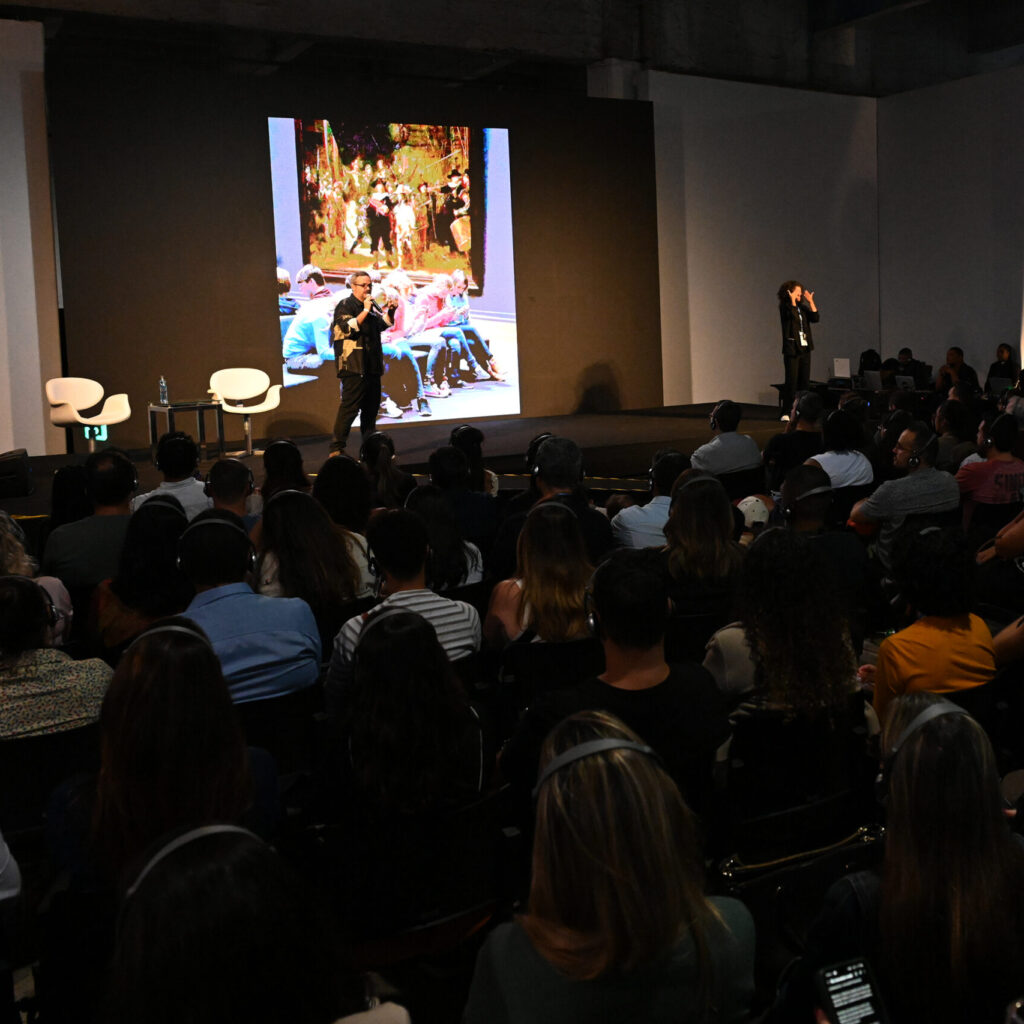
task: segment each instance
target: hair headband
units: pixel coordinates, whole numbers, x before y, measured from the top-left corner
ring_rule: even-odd
[[[625,739],[606,738],[589,741],[576,745],[549,761],[533,790],[532,795],[535,800],[544,783],[549,777],[575,761],[604,752],[619,749],[631,750],[648,755],[660,763],[660,759],[655,751],[649,746]]]

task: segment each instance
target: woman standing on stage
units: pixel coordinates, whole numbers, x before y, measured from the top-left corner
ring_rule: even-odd
[[[784,358],[785,380],[782,404],[786,410],[791,408],[796,391],[807,389],[810,378],[810,354],[814,348],[810,324],[819,322],[819,316],[812,291],[804,289],[799,282],[791,280],[783,283],[778,290],[778,296],[782,331],[782,350]]]

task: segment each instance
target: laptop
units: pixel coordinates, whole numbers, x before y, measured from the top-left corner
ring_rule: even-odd
[[[851,377],[851,362],[849,358],[833,358],[833,377],[838,378],[847,378]]]
[[[863,374],[865,387],[873,391],[880,391],[882,387],[881,372],[877,370],[865,370]]]
[[[894,378],[894,382],[897,389],[903,391],[911,391],[915,390],[915,381],[913,376],[901,375],[897,374]]]

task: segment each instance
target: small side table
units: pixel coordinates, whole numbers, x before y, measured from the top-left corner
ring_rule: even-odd
[[[218,455],[223,458],[225,446],[222,403],[209,400],[172,402],[166,405],[152,403],[148,405],[148,411],[152,458],[155,463],[158,437],[157,428],[157,414],[164,414],[166,418],[167,432],[173,432],[175,428],[175,416],[179,413],[195,413],[199,448],[202,458],[208,458],[208,446],[205,427],[205,413],[212,410],[215,414],[218,449]]]

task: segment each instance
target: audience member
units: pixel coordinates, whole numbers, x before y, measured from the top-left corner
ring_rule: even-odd
[[[591,507],[587,496],[583,490],[583,464],[582,453],[577,444],[568,438],[548,437],[539,445],[532,473],[540,496],[538,503],[555,502],[569,508],[578,519],[591,564],[598,564],[613,546],[611,527],[603,513]],[[498,531],[492,554],[492,572],[499,578],[509,577],[514,573],[517,538],[526,521],[527,512],[508,516]]]
[[[418,517],[402,508],[379,513],[368,525],[367,539],[373,554],[380,591],[384,598],[380,608],[399,607],[419,614],[433,626],[440,642],[450,660],[455,661],[473,655],[480,647],[481,631],[479,615],[471,605],[435,594],[426,587],[426,567],[428,552],[428,540],[426,528]],[[363,614],[349,619],[338,632],[325,684],[325,694],[329,712],[335,717],[340,713],[353,677],[353,666],[357,642],[367,616]]]
[[[744,551],[734,539],[733,509],[721,483],[712,476],[691,472],[679,478],[673,488],[669,518],[664,528],[667,545],[664,556],[670,579],[670,592],[677,611],[689,614],[716,613],[721,615],[723,623],[728,621]]]
[[[366,435],[361,444],[359,459],[370,481],[372,502],[376,507],[391,508],[401,508],[408,494],[417,486],[414,477],[397,466],[398,459],[393,440],[380,430]]]
[[[453,429],[450,436],[449,444],[463,453],[469,462],[469,488],[476,492],[481,492],[494,497],[499,491],[499,481],[496,473],[484,467],[482,449],[484,434],[474,425],[464,424]]]
[[[256,591],[264,596],[278,598],[300,598],[308,605],[316,620],[321,640],[322,660],[327,660],[347,604],[354,600],[360,584],[360,574],[342,534],[335,526],[324,508],[309,493],[293,490],[279,490],[264,505],[256,571]]]
[[[238,458],[220,458],[210,469],[206,477],[205,492],[212,502],[213,508],[232,512],[241,518],[246,529],[251,531],[259,519],[259,514],[248,512],[255,490],[255,480],[251,469]]]
[[[1024,462],[1012,455],[1018,434],[1018,425],[1014,416],[1004,413],[985,425],[985,435],[980,442],[985,454],[984,461],[962,465],[956,474],[956,482],[964,499],[964,530],[969,530],[977,506],[1021,506],[1024,487]]]
[[[351,778],[351,797],[371,818],[394,813],[413,814],[439,810],[466,802],[481,792],[491,770],[485,763],[481,728],[432,625],[420,615],[397,606],[367,616],[357,638],[354,675],[339,725],[344,774]]]
[[[198,1024],[238,1020],[253,1024],[343,1024],[350,1021],[408,1024],[408,1013],[391,1003],[367,1014],[357,1012],[368,1007],[364,977],[342,965],[343,957],[331,923],[298,878],[273,849],[245,830],[222,823],[173,832],[135,875],[123,898],[105,1017],[111,1024],[177,1024],[185,1020]]]
[[[773,436],[765,448],[763,456],[767,484],[773,495],[777,495],[781,490],[783,480],[790,469],[819,454],[822,450],[821,420],[823,412],[822,398],[815,392],[804,391],[798,394],[793,404],[790,417],[785,432]]]
[[[997,346],[996,359],[989,367],[984,388],[985,393],[991,395],[994,390],[994,382],[999,381],[1007,382],[1002,385],[1003,389],[1014,386],[1018,380],[1019,372],[1016,362],[1013,357],[1013,351],[1010,346],[1004,343]]]
[[[819,968],[863,956],[871,963],[891,1020],[952,1024],[968,1021],[1001,1023],[1008,1004],[1021,995],[1021,965],[1024,951],[1024,851],[1007,826],[992,747],[981,727],[958,707],[928,694],[915,694],[895,701],[883,738],[884,761],[879,783],[886,801],[886,839],[881,872],[862,872],[839,880],[826,895],[822,912],[807,936],[805,956],[790,973],[778,1003],[765,1020],[773,1024],[812,1019],[814,973]]]
[[[457,520],[464,537],[483,553],[490,552],[498,526],[497,504],[492,496],[471,487],[471,466],[468,458],[463,451],[453,446],[444,446],[431,453],[428,463],[430,483],[439,488]]]
[[[895,540],[892,552],[892,572],[905,600],[918,618],[910,626],[886,638],[879,647],[875,672],[873,705],[882,724],[892,698],[914,692],[948,693],[979,686],[991,680],[996,670],[991,633],[983,620],[970,612],[973,596],[974,561],[961,530],[930,527],[919,529],[906,525]]]
[[[872,568],[866,547],[852,530],[826,528],[833,494],[828,474],[818,466],[800,465],[790,471],[783,482],[781,500],[783,518],[786,526],[809,540],[822,553],[828,566],[827,580],[831,596],[847,614],[855,651],[860,654],[868,621],[880,602],[877,577]]]
[[[585,591],[592,572],[577,519],[569,509],[557,503],[539,503],[529,514],[517,541],[517,565],[515,577],[500,582],[494,587],[484,625],[484,636],[491,647],[499,648],[513,641],[564,642],[579,639],[587,634],[585,606]]]
[[[67,653],[50,648],[49,638],[56,616],[48,594],[37,582],[25,576],[9,575],[0,577],[0,738],[4,739],[64,731],[96,721],[102,700],[111,676],[111,669],[100,659],[74,661]]]
[[[912,351],[909,347],[902,347],[897,354],[898,367],[896,371],[898,375],[911,377],[913,379],[914,389],[918,390],[930,387],[931,383],[928,369],[924,363],[914,357]]]
[[[935,463],[937,469],[955,473],[964,459],[976,451],[968,408],[964,403],[946,398],[936,409],[933,422],[935,431],[938,436],[938,450]]]
[[[696,449],[691,456],[691,462],[694,469],[720,475],[758,467],[761,463],[761,454],[754,439],[736,432],[743,415],[742,406],[730,400],[726,399],[717,403],[709,415],[709,424],[713,435],[712,440]]]
[[[836,409],[826,416],[823,427],[823,452],[806,462],[811,465],[817,465],[828,473],[833,489],[872,484],[874,478],[873,469],[869,460],[858,448],[864,441],[861,425],[852,414],[843,409]]]
[[[738,620],[717,632],[709,643],[704,664],[732,705],[748,697],[740,712],[744,717],[788,715],[813,719],[833,714],[845,708],[855,685],[855,667],[846,610],[841,601],[823,601],[820,586],[831,577],[825,555],[807,536],[794,530],[769,529],[750,546],[741,571],[736,598]]]
[[[537,485],[534,469],[537,464],[537,456],[540,446],[547,440],[555,435],[547,431],[543,431],[532,438],[524,454],[525,472],[530,479],[527,488],[512,497],[508,502],[506,508],[506,515],[510,517],[526,512],[542,497]]]
[[[662,547],[664,543],[664,526],[668,519],[673,485],[680,475],[691,467],[690,457],[673,449],[661,449],[654,455],[648,474],[651,498],[645,505],[634,505],[621,511],[610,520],[615,543],[620,547],[642,548],[647,547]]]
[[[305,472],[301,451],[295,443],[288,439],[279,439],[269,443],[263,454],[264,480],[260,491],[263,503],[268,502],[279,490],[297,490],[307,492],[311,490],[312,484]]]
[[[977,372],[964,361],[963,349],[957,346],[951,346],[946,353],[946,362],[939,368],[936,378],[936,390],[945,395],[954,385],[965,384],[977,390],[979,386]]]
[[[68,588],[89,588],[115,575],[131,512],[130,499],[138,484],[135,468],[128,457],[117,448],[90,454],[86,462],[86,471],[94,510],[92,515],[63,525],[52,531],[47,539],[42,566],[44,574],[57,576]]]
[[[241,819],[251,800],[251,779],[244,741],[218,659],[203,631],[187,618],[175,617],[162,620],[136,640],[121,659],[105,698],[100,717],[101,741],[101,768],[97,783],[93,833],[109,877],[115,880],[125,868],[137,860],[152,843],[173,829]]]
[[[647,1024],[739,1021],[747,1017],[753,989],[754,929],[749,913],[738,901],[716,897],[709,900],[701,893],[703,869],[694,819],[656,754],[638,734],[609,715],[590,712],[575,716],[560,724],[545,742],[540,764],[530,893],[526,914],[492,932],[479,955],[464,1019],[467,1024],[528,1024],[540,1020],[644,1020]]]
[[[709,810],[712,800],[712,774],[715,752],[728,735],[726,703],[707,671],[692,663],[668,664],[665,659],[664,638],[670,611],[669,594],[661,560],[656,550],[622,550],[615,552],[595,571],[590,590],[593,630],[603,644],[606,668],[600,676],[573,688],[548,692],[533,703],[501,754],[501,773],[522,793],[528,793],[536,778],[542,743],[551,728],[568,715],[583,710],[607,711],[625,722],[653,747],[690,805],[701,815]]]
[[[254,549],[240,519],[230,512],[211,510],[196,517],[182,534],[178,546],[180,567],[197,592],[184,614],[203,629],[219,659],[233,699],[238,702],[264,699],[315,684],[319,674],[321,643],[316,620],[308,604],[300,598],[271,598],[255,593],[245,580],[254,563]]]
[[[427,528],[429,546],[427,564],[427,584],[431,590],[442,592],[481,582],[483,575],[483,561],[479,547],[465,539],[452,509],[439,488],[431,484],[417,487],[406,497],[405,508],[419,517]]]
[[[881,525],[874,553],[882,567],[889,572],[892,568],[892,546],[895,535],[909,517],[939,516],[954,511],[959,505],[959,491],[953,477],[935,468],[939,439],[923,421],[912,421],[900,436],[894,451],[894,468],[906,472],[906,476],[882,483],[874,493],[856,503],[849,516],[854,523]]]
[[[199,448],[192,438],[184,432],[176,431],[162,435],[157,445],[156,466],[164,479],[154,490],[137,496],[132,503],[132,511],[138,510],[142,504],[155,495],[171,495],[179,501],[189,519],[211,507],[212,503],[206,492],[205,484],[195,476],[199,461]]]
[[[324,507],[344,537],[349,553],[359,572],[359,582],[356,598],[364,598],[373,594],[374,579],[369,567],[369,552],[365,536],[372,505],[370,482],[362,467],[349,456],[341,454],[330,458],[321,466],[313,485],[313,495]]]
[[[186,514],[177,498],[170,494],[153,495],[130,519],[115,577],[100,583],[93,594],[90,621],[91,638],[97,650],[114,665],[125,646],[135,637],[158,619],[183,612],[193,597],[192,586],[177,565],[177,544],[188,523]]]
[[[37,561],[28,555],[26,548],[26,537],[19,524],[7,512],[0,510],[0,576],[17,575],[33,578],[46,592],[53,608],[56,621],[49,628],[47,634],[47,646],[60,646],[69,640],[73,618],[73,607],[68,590],[60,580],[53,576],[37,576]]]

